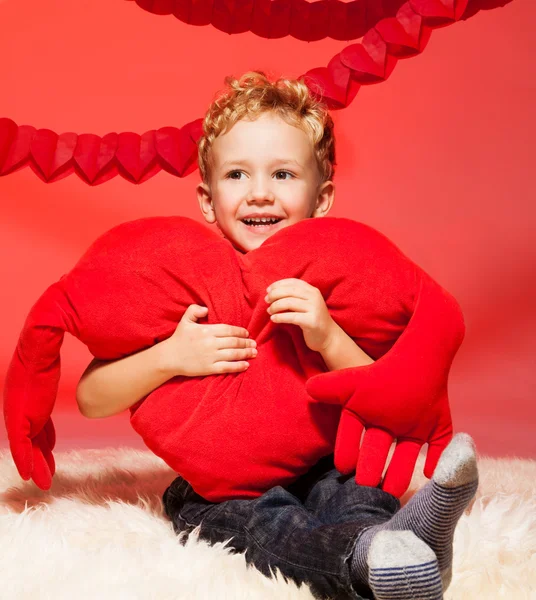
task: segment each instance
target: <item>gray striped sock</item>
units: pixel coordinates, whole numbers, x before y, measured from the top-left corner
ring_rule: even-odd
[[[369,576],[369,584],[376,600],[441,600],[443,596],[441,579],[436,558],[433,551],[429,547],[410,531],[398,531],[384,530],[376,533],[372,541],[368,554]]]
[[[459,519],[476,492],[478,484],[478,474],[475,449],[472,439],[466,434],[457,434],[443,453],[437,466],[432,479],[427,485],[413,496],[407,504],[387,522],[364,530],[357,542],[352,559],[351,568],[353,577],[358,581],[367,583],[369,579],[367,558],[369,549],[374,538],[378,532],[384,530],[411,531],[429,546],[436,556],[444,590],[450,585],[452,570],[452,550],[454,531]]]

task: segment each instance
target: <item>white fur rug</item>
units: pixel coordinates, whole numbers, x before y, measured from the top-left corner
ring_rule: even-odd
[[[305,585],[300,588],[280,577],[271,580],[246,565],[243,555],[234,554],[221,543],[211,547],[191,536],[186,546],[181,546],[171,524],[163,513],[161,495],[175,475],[162,461],[150,452],[127,448],[109,448],[98,450],[82,450],[56,454],[57,470],[51,490],[43,492],[32,483],[21,480],[7,450],[0,450],[0,599],[5,600],[69,600],[75,599],[152,600],[264,600],[268,599],[309,600],[314,597]],[[454,542],[454,574],[445,600],[479,599],[536,600],[536,461],[480,458],[481,483],[475,502],[458,524]],[[404,502],[425,480],[423,476],[416,475]]]

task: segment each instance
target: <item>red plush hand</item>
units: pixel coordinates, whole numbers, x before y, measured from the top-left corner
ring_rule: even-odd
[[[267,309],[273,322],[294,324],[299,326],[302,330],[305,343],[310,350],[319,352],[325,348],[333,334],[336,324],[330,315],[321,292],[319,289],[300,279],[294,278],[287,278],[272,283],[267,289],[267,295],[265,299],[270,305]],[[284,310],[290,312],[278,312]]]
[[[55,474],[55,461],[52,453],[56,439],[54,426],[50,417],[43,428],[35,435],[33,431],[29,431],[27,437],[14,438],[10,438],[10,448],[14,462],[21,476],[25,481],[31,478],[40,489],[45,490],[50,489],[53,475]]]
[[[53,405],[42,404],[38,405],[34,399],[40,399],[37,393],[38,387],[33,388],[33,383],[40,378],[37,376],[29,381],[20,394],[6,394],[5,398],[6,408],[6,426],[13,460],[21,477],[25,480],[32,479],[39,488],[47,491],[51,486],[52,478],[55,472],[55,461],[52,453],[56,440],[55,429],[50,415]],[[23,361],[16,352],[6,375],[6,385],[12,385],[11,389],[16,389],[16,381],[22,381],[21,377],[24,372]]]
[[[13,459],[20,475],[25,480],[32,479],[39,488],[47,491],[51,486],[52,478],[55,472],[55,461],[52,453],[56,440],[55,430],[51,417],[56,398],[60,375],[61,360],[59,356],[59,349],[63,340],[63,330],[58,335],[53,327],[59,327],[64,324],[65,312],[60,310],[55,314],[53,309],[61,305],[62,297],[56,284],[52,284],[31,309],[27,317],[16,348],[6,374],[4,397],[4,411],[7,434]],[[44,325],[51,325],[50,330]]]
[[[340,472],[347,474],[356,470],[356,482],[361,485],[377,486],[380,482],[392,442],[396,437],[396,446],[382,485],[384,490],[400,498],[409,486],[419,452],[424,442],[429,444],[424,472],[427,477],[431,477],[441,453],[452,437],[452,425],[447,392],[447,377],[453,358],[463,339],[464,332],[463,317],[456,301],[444,290],[423,272],[414,312],[406,328],[390,350],[373,364],[340,370],[314,376],[307,381],[306,390],[316,401],[341,404],[343,408],[335,445],[335,465]],[[359,445],[364,428],[366,430],[361,449]]]

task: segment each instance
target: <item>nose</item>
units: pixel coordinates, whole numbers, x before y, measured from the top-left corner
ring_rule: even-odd
[[[247,198],[249,203],[254,202],[258,203],[264,201],[273,202],[275,198],[269,182],[267,182],[265,178],[261,177],[252,178],[251,182],[251,186]]]

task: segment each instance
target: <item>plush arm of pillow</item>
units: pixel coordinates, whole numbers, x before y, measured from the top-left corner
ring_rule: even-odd
[[[225,246],[219,246],[219,257],[210,250],[202,252],[208,242],[220,240],[216,233],[191,219],[182,217],[154,217],[125,223],[111,229],[94,242],[71,271],[49,287],[29,311],[7,371],[4,389],[4,415],[12,456],[22,479],[32,479],[42,489],[49,489],[55,466],[52,450],[55,444],[55,433],[51,416],[57,393],[60,376],[60,349],[66,331],[81,340],[95,357],[104,360],[116,359],[147,347],[171,335],[188,305],[205,301],[217,320],[218,308],[210,304],[210,285],[236,286],[237,281],[224,272],[214,274],[207,271],[224,258]],[[230,314],[241,313],[231,297],[228,308]],[[205,276],[211,277],[211,284],[206,283]]]
[[[57,287],[53,284],[34,306],[27,318],[6,374],[4,389],[4,416],[13,459],[22,478],[28,480],[31,476],[40,489],[48,489],[55,470],[55,463],[52,451],[55,445],[56,438],[54,426],[50,415],[55,401],[60,375],[60,349],[67,326],[62,320],[64,316],[61,312],[56,313],[52,308],[54,302],[58,297]],[[52,318],[50,327],[42,328],[40,324],[47,316]]]
[[[362,485],[377,486],[380,482],[392,442],[396,437],[396,446],[382,485],[384,490],[399,497],[408,489],[420,448],[428,442],[427,457],[424,472],[427,477],[431,477],[441,453],[452,437],[452,425],[447,392],[447,380],[453,359],[464,337],[465,329],[462,312],[456,300],[420,268],[415,266],[415,292],[413,313],[404,331],[389,350],[370,365],[344,369],[314,376],[306,382],[307,391],[315,401],[339,404],[343,407],[335,448],[335,465],[343,473],[356,472],[356,482]],[[368,270],[366,284],[372,288],[391,273],[388,260],[383,260],[383,269]],[[382,237],[378,237],[376,251],[380,257],[389,249]],[[408,293],[404,285],[400,290],[394,289],[394,293],[403,297]],[[398,269],[397,260],[392,260],[391,268]],[[392,277],[390,282],[396,287],[398,278]],[[364,429],[365,434],[360,450],[360,441]]]

